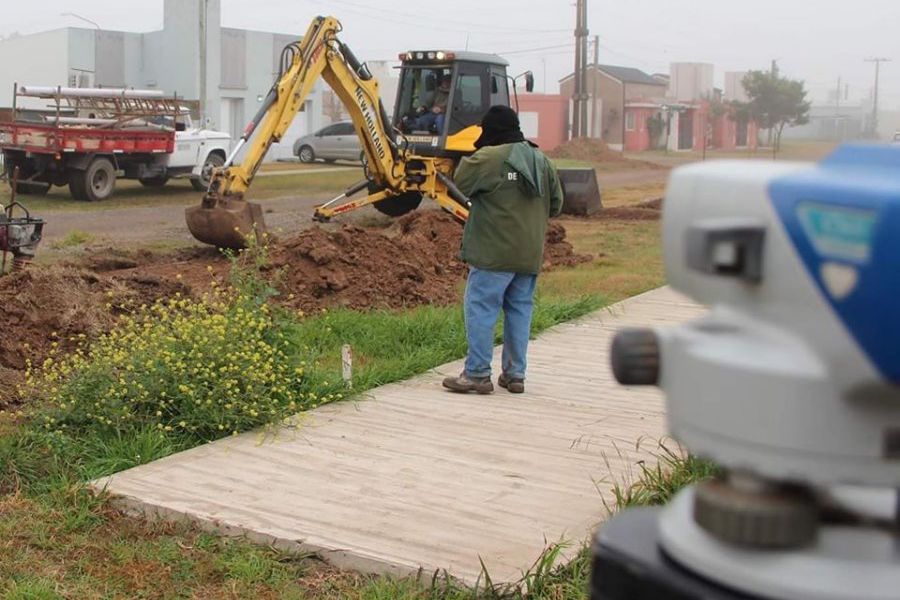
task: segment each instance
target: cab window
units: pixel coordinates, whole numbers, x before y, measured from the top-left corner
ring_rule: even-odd
[[[405,67],[402,72],[397,104],[395,121],[401,124],[412,122],[433,105],[442,78],[452,76],[452,70],[448,67]]]
[[[508,80],[504,74],[496,71],[491,73],[491,83],[490,106],[501,105],[506,106],[510,106],[510,101],[508,84]]]
[[[455,84],[450,111],[450,124],[448,133],[452,135],[468,127],[478,125],[489,107],[490,95],[490,70],[487,65],[476,63],[461,63]]]

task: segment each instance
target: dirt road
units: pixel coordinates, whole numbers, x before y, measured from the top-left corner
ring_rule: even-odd
[[[200,197],[196,193],[185,190],[185,204],[164,204],[157,206],[142,206],[95,211],[51,210],[42,210],[40,216],[46,220],[45,241],[51,244],[74,231],[88,233],[94,242],[133,245],[155,244],[188,245],[195,243],[184,224],[184,208]],[[312,226],[311,217],[314,207],[340,193],[340,188],[336,187],[334,192],[314,194],[303,197],[285,196],[261,200],[268,225],[272,231],[283,230],[290,233]],[[632,170],[598,174],[598,181],[601,187],[615,187],[664,182],[668,175],[668,169],[656,169]],[[369,209],[356,212],[356,218],[370,218],[378,213]],[[349,217],[342,217],[343,222]]]

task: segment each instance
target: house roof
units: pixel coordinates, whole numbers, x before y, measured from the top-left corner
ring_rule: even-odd
[[[598,70],[624,83],[631,83],[661,86],[667,85],[644,72],[636,68],[602,64],[597,66]],[[560,83],[574,77],[574,72],[561,79]],[[588,69],[593,69],[595,65],[588,65]]]

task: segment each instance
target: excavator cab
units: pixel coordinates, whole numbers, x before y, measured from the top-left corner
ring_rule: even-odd
[[[480,134],[480,121],[491,106],[500,104],[510,106],[510,89],[507,71],[508,61],[496,55],[464,51],[411,51],[400,54],[400,77],[394,109],[393,124],[402,136],[401,141],[408,144],[415,154],[421,156],[450,158],[454,161],[475,151],[474,143]]]

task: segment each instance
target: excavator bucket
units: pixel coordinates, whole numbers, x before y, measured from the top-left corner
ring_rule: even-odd
[[[580,216],[588,216],[597,212],[602,208],[601,193],[598,185],[594,168],[560,168],[558,172],[562,186],[564,198],[563,213]]]
[[[185,214],[188,227],[193,236],[199,241],[222,248],[240,249],[246,247],[248,236],[255,234],[259,240],[267,231],[260,205],[239,199],[218,200],[209,203],[206,197],[201,205],[187,208]]]

